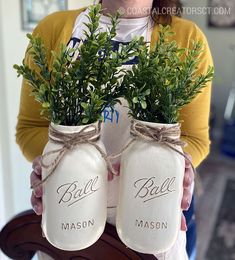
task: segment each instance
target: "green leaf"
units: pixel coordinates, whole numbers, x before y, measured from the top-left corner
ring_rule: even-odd
[[[43,108],[49,108],[50,107],[50,103],[48,102],[43,102],[42,105]]]
[[[88,105],[87,103],[82,102],[81,105],[84,109],[87,109]]]
[[[147,96],[150,95],[151,91],[152,90],[148,89],[145,91],[145,95]]]
[[[134,97],[132,100],[133,103],[135,104],[139,102],[138,97]]]
[[[130,110],[130,114],[137,119],[144,120],[151,122],[170,123],[178,122],[179,116],[179,110],[186,104],[190,103],[195,96],[202,90],[213,77],[213,71],[209,68],[205,75],[198,75],[198,68],[201,62],[200,55],[203,51],[201,42],[193,42],[191,48],[181,48],[177,42],[169,39],[174,34],[171,30],[170,26],[164,26],[160,25],[159,37],[155,45],[149,52],[145,45],[140,50],[138,57],[139,61],[138,64],[134,65],[131,72],[124,72],[124,78],[121,86],[124,96],[128,102]],[[127,49],[124,48],[123,54]],[[146,91],[146,85],[148,89]]]
[[[141,91],[133,89],[139,84],[144,87],[145,82],[149,77],[145,70],[148,65],[148,60],[144,60],[149,53],[145,46],[144,37],[134,39],[129,43],[122,47],[120,53],[113,51],[113,40],[116,35],[119,14],[111,16],[111,26],[107,32],[99,32],[99,21],[102,10],[101,4],[90,7],[85,33],[86,41],[68,50],[66,45],[62,44],[58,50],[50,50],[44,44],[44,40],[37,36],[29,34],[27,36],[30,41],[29,47],[26,53],[26,59],[19,65],[13,65],[19,75],[22,75],[27,81],[32,90],[32,94],[38,102],[42,103],[42,115],[48,119],[66,125],[79,125],[94,122],[99,119],[104,108],[110,104],[112,108],[118,102],[120,97],[126,97],[130,102],[133,98],[137,105],[134,107],[140,107],[139,100],[143,96],[151,95],[145,86]],[[120,68],[124,62],[130,60],[133,56],[137,56],[140,60],[141,67],[137,75]],[[122,83],[120,73],[124,76],[129,74],[132,78],[126,79],[127,89]],[[98,50],[106,50],[101,54]],[[30,59],[30,67],[26,65]],[[53,61],[46,59],[51,56]]]
[[[147,108],[147,104],[146,101],[142,100],[141,101],[141,106],[144,110],[145,109]]]
[[[89,118],[87,117],[85,118],[83,118],[82,122],[83,124],[87,124],[89,122]]]

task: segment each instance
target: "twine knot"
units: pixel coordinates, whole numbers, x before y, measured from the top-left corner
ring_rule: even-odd
[[[114,169],[110,160],[119,157],[134,141],[139,140],[146,141],[146,142],[162,144],[184,157],[190,164],[195,174],[195,170],[191,162],[187,156],[176,148],[175,146],[185,147],[186,143],[180,140],[180,124],[176,124],[172,126],[168,127],[157,128],[152,126],[146,125],[138,121],[133,119],[131,122],[131,126],[130,131],[132,138],[122,150],[121,152],[115,155],[107,156],[105,152],[98,146],[96,142],[100,139],[101,126],[101,122],[99,122],[97,127],[95,124],[89,125],[84,128],[78,132],[74,133],[63,133],[57,130],[50,124],[49,131],[49,140],[54,143],[61,145],[61,148],[47,152],[42,157],[41,164],[43,168],[49,169],[48,175],[42,181],[35,185],[30,187],[33,189],[42,184],[51,176],[57,167],[60,162],[68,151],[75,149],[78,145],[85,144],[89,144],[95,147],[101,155],[104,160],[105,160],[107,167],[114,175],[118,174],[115,169]],[[55,159],[49,164],[45,164],[44,159],[54,154],[57,154]]]
[[[158,128],[153,126],[147,125],[139,121],[133,119],[131,123],[131,135],[133,136],[133,140],[125,147],[129,147],[129,146],[133,141],[138,140],[146,141],[151,142],[162,144],[174,151],[185,158],[190,164],[193,170],[194,174],[196,174],[195,168],[194,167],[190,159],[182,152],[178,150],[175,146],[185,147],[187,145],[186,142],[182,141],[180,138],[181,131],[180,129],[181,125],[180,124],[176,124],[168,127],[164,127]]]
[[[131,123],[131,131],[130,129],[131,134],[134,139],[139,139],[150,142],[162,143],[172,145],[177,145],[182,147],[186,145],[187,144],[179,139],[180,133],[180,124],[176,124],[172,126],[168,127],[163,127],[159,128],[152,126],[143,124],[142,122],[133,119]]]
[[[67,142],[66,143],[65,141],[64,146],[67,150],[73,150],[74,148],[74,147],[73,143]]]
[[[42,181],[31,187],[33,189],[42,184],[52,175],[59,164],[67,152],[73,150],[78,146],[82,144],[89,144],[95,147],[101,155],[105,161],[108,169],[115,174],[117,174],[106,154],[100,147],[96,142],[100,139],[101,125],[101,120],[97,125],[93,124],[86,126],[79,131],[74,133],[66,133],[56,130],[51,124],[49,127],[49,139],[52,143],[57,144],[61,146],[61,148],[50,151],[42,155],[41,164],[42,167],[49,170],[48,174]],[[57,154],[54,160],[48,164],[45,163],[45,159],[54,154]]]
[[[134,142],[138,140],[145,141],[145,142],[163,144],[173,150],[179,154],[180,154],[187,160],[189,160],[185,154],[180,152],[177,148],[173,147],[173,145],[181,146],[182,147],[186,145],[186,143],[180,140],[179,135],[180,137],[180,124],[176,124],[172,126],[168,127],[164,127],[158,128],[154,126],[147,125],[141,122],[134,119],[132,119],[131,124],[130,131],[132,139],[131,139],[121,151],[120,153],[113,155],[108,156],[108,159],[114,159],[122,155],[123,152],[127,150],[132,144]],[[191,166],[192,164],[190,160]]]
[[[180,124],[176,124],[172,126],[168,127],[164,127],[158,128],[154,126],[147,125],[141,122],[134,119],[132,119],[131,124],[130,131],[132,138],[126,145],[122,150],[121,152],[115,155],[107,157],[110,159],[113,159],[119,157],[125,151],[136,141],[143,141],[151,143],[156,143],[164,145],[182,156],[189,162],[195,174],[195,169],[188,157],[182,152],[178,150],[175,146],[179,146],[182,147],[186,146],[186,143],[181,140],[180,139]]]

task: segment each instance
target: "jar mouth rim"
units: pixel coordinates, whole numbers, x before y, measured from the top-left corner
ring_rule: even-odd
[[[50,126],[51,124],[54,128],[54,126],[64,127],[68,128],[66,127],[83,127],[91,125],[95,125],[99,123],[99,121],[96,121],[96,122],[88,124],[80,125],[73,126],[65,125],[57,124],[53,122],[50,122]]]
[[[91,126],[91,127],[93,126],[98,127],[99,121],[97,121],[97,122],[89,124],[83,125],[73,126],[69,126],[56,124],[52,122],[49,124],[58,131],[65,132],[69,133],[79,131],[86,127]],[[88,128],[87,131],[88,131],[92,129]]]
[[[170,123],[172,124],[164,123],[158,123],[146,121],[142,121],[142,120],[135,119],[135,121],[145,125],[156,127],[167,127],[180,126],[180,123]]]

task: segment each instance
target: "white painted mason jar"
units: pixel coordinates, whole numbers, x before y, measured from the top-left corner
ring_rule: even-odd
[[[70,251],[83,249],[89,247],[99,239],[104,230],[107,216],[107,168],[106,163],[97,149],[90,144],[81,144],[73,149],[68,151],[61,160],[53,173],[46,181],[43,185],[43,203],[42,226],[43,231],[48,241],[54,246],[61,249]],[[86,126],[62,126],[53,124],[53,128],[60,132],[69,134],[78,132]],[[43,153],[44,154],[51,151],[62,148],[62,145],[48,141]],[[58,153],[44,157],[44,163],[49,166],[58,154]],[[48,170],[42,167],[42,179],[47,178]],[[99,139],[96,143],[105,153],[105,148],[102,142]]]
[[[161,253],[166,251],[171,248],[176,241],[181,224],[181,203],[183,192],[183,182],[185,167],[185,160],[183,156],[167,147],[162,144],[152,143],[140,140],[136,140],[123,153],[121,159],[119,196],[119,200],[117,210],[116,226],[119,237],[126,246],[134,250],[142,253],[151,254]],[[139,121],[143,124],[156,128],[170,127],[175,124],[162,124]],[[181,146],[174,146],[178,151],[183,152]],[[174,136],[175,139],[181,136]]]

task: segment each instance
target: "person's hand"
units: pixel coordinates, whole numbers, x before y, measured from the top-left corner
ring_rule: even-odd
[[[41,215],[43,210],[42,203],[42,187],[41,185],[33,189],[31,197],[31,204],[34,210],[37,215]],[[40,165],[41,160],[41,156],[35,158],[32,166],[33,170],[30,176],[30,181],[32,187],[41,181],[41,163]],[[114,168],[118,173],[119,176],[120,167],[120,163],[117,163],[113,165]],[[108,181],[111,181],[114,177],[114,176],[109,170],[108,175]]]
[[[112,165],[114,169],[117,173],[117,176],[121,175],[120,174],[120,163],[118,163],[120,162],[116,163]],[[112,181],[114,177],[114,174],[112,172],[108,171],[108,181]]]
[[[188,160],[185,160],[185,171],[183,185],[183,195],[181,203],[181,206],[182,210],[188,210],[190,206],[192,198],[191,188],[194,178],[194,173],[192,168],[191,165]],[[187,231],[186,219],[185,218],[183,214],[182,213],[181,222],[181,230],[183,231]],[[118,172],[118,176],[120,173],[120,163],[117,163],[113,165],[114,169]],[[111,172],[108,172],[108,179],[109,181],[113,180],[114,176]],[[187,158],[191,161],[191,156],[186,154]]]
[[[42,185],[39,186],[38,186],[34,189],[33,189],[31,197],[31,204],[34,210],[37,215],[41,215],[43,210],[42,203]],[[33,186],[37,184],[41,181],[41,163],[40,165],[41,160],[41,156],[34,158],[34,160],[32,166],[33,170],[30,176],[30,180],[31,186]]]
[[[191,186],[193,182],[194,178],[194,174],[190,164],[187,159],[186,161],[185,159],[185,172],[183,186],[184,190],[183,191],[183,196],[181,204],[181,208],[184,210],[188,210],[189,207],[191,203],[192,197],[191,190]],[[31,203],[34,210],[37,215],[41,215],[43,210],[42,205],[42,186],[37,186],[32,192],[31,199]],[[36,184],[41,181],[41,164],[40,166],[41,157],[37,157],[33,162],[33,170],[30,177],[31,185],[32,186]],[[185,218],[182,213],[181,224],[181,230],[186,231],[187,227]],[[114,169],[119,173],[120,169],[120,163],[117,163],[113,165]],[[111,172],[108,172],[108,181],[109,181],[113,180],[114,176]],[[191,160],[190,156],[187,155],[190,160]]]
[[[189,208],[191,203],[192,197],[191,187],[194,179],[194,173],[192,168],[191,165],[188,160],[185,159],[185,172],[183,184],[183,195],[181,205],[182,210],[186,210],[186,212]],[[181,222],[181,230],[183,231],[187,231],[186,219],[185,218],[183,214],[182,213]],[[186,154],[187,158],[191,161],[192,160],[190,155]]]

